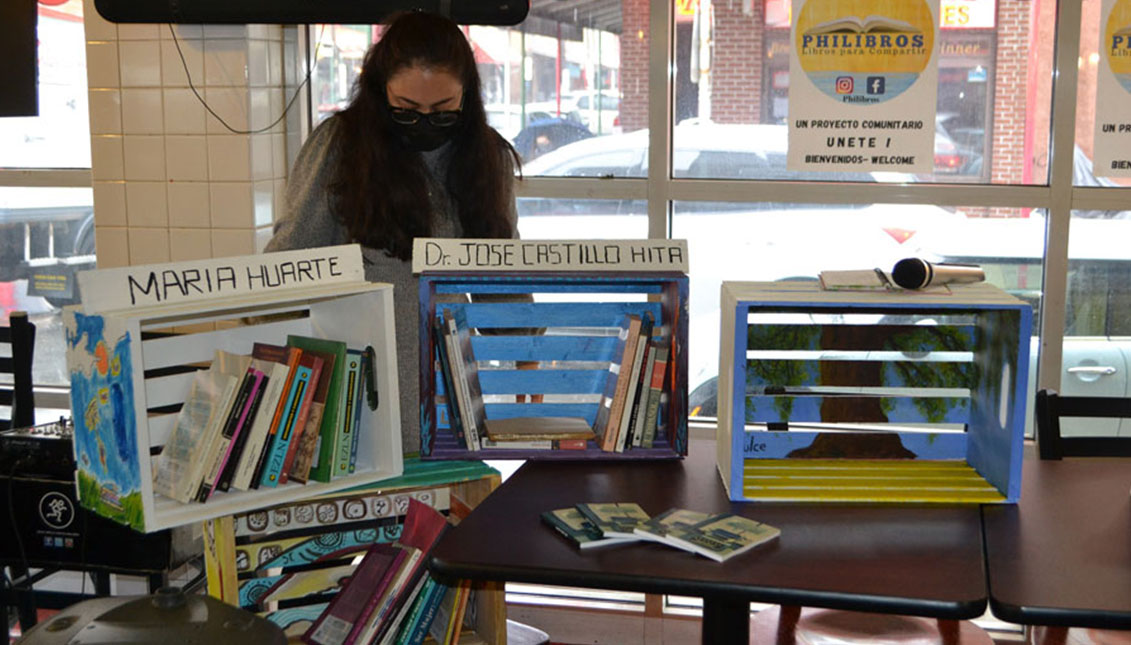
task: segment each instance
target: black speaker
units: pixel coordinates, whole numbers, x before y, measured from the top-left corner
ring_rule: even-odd
[[[38,116],[37,79],[37,0],[1,0],[0,5],[0,61],[4,61],[0,68],[0,110],[0,117]]]
[[[337,23],[354,24],[378,23],[389,14],[400,11],[419,10],[442,14],[461,24],[494,25],[502,26],[518,24],[524,20],[529,10],[529,0],[151,0],[95,0],[94,4],[99,14],[111,22],[138,23],[192,23],[237,24],[254,23],[277,24]]]

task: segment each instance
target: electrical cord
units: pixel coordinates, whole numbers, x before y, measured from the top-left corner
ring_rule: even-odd
[[[167,25],[181,61],[189,88],[207,112],[217,119],[228,131],[237,134],[257,134],[269,131],[281,122],[286,116],[304,87],[308,85],[317,60],[317,55],[326,25],[322,25],[311,61],[304,79],[298,86],[284,108],[283,112],[272,122],[268,125],[259,129],[240,130],[232,127],[218,114],[208,104],[194,85],[179,40],[171,23]]]
[[[30,584],[26,580],[31,576],[30,567],[14,510],[13,482],[15,474],[24,461],[23,456],[14,462],[8,474],[7,485],[7,503],[10,527],[16,542],[20,559],[24,570],[25,582],[23,586],[28,593],[31,600],[31,611],[36,611],[34,594]],[[18,586],[13,579],[10,583],[13,590],[17,590]]]

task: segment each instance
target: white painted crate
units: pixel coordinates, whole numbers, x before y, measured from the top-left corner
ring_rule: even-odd
[[[91,313],[80,307],[68,307],[64,313],[75,425],[76,479],[81,504],[99,514],[147,532],[280,504],[402,475],[403,470],[395,348],[392,285],[352,280],[306,287]],[[153,493],[154,456],[169,437],[178,409],[187,394],[194,371],[185,367],[210,361],[216,349],[250,355],[254,342],[285,344],[288,333],[345,341],[349,347],[373,347],[380,403],[375,411],[363,406],[356,473],[328,482],[288,483],[275,488],[215,493],[206,503],[182,504]]]

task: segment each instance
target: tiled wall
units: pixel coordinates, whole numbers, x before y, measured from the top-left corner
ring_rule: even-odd
[[[287,174],[285,120],[264,132],[246,133],[269,126],[284,110],[284,30],[278,25],[182,25],[109,23],[100,17],[91,0],[84,1],[92,148],[92,166],[98,266],[107,267],[247,254],[261,250],[269,238]],[[207,112],[197,93],[220,118]]]

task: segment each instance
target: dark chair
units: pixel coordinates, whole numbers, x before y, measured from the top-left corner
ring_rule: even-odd
[[[0,344],[8,344],[11,348],[11,356],[0,358],[0,374],[12,374],[12,383],[5,381],[0,384],[0,406],[9,406],[11,410],[8,419],[0,419],[0,430],[24,427],[34,425],[34,398],[32,384],[32,365],[36,328],[34,324],[30,322],[26,313],[21,311],[12,311],[9,317],[9,326],[0,328]]]
[[[1131,456],[1131,439],[1123,437],[1062,436],[1061,417],[1102,418],[1131,418],[1131,398],[1122,398],[1083,396],[1061,396],[1055,390],[1043,389],[1037,392],[1035,403],[1035,413],[1038,451],[1041,459],[1059,459],[1064,457],[1119,456]]]
[[[807,608],[792,606],[773,606],[759,611],[751,620],[750,643],[765,643],[775,645],[829,644],[892,645],[993,645],[994,641],[987,631],[970,621],[947,620],[910,616],[868,613],[842,610]]]

